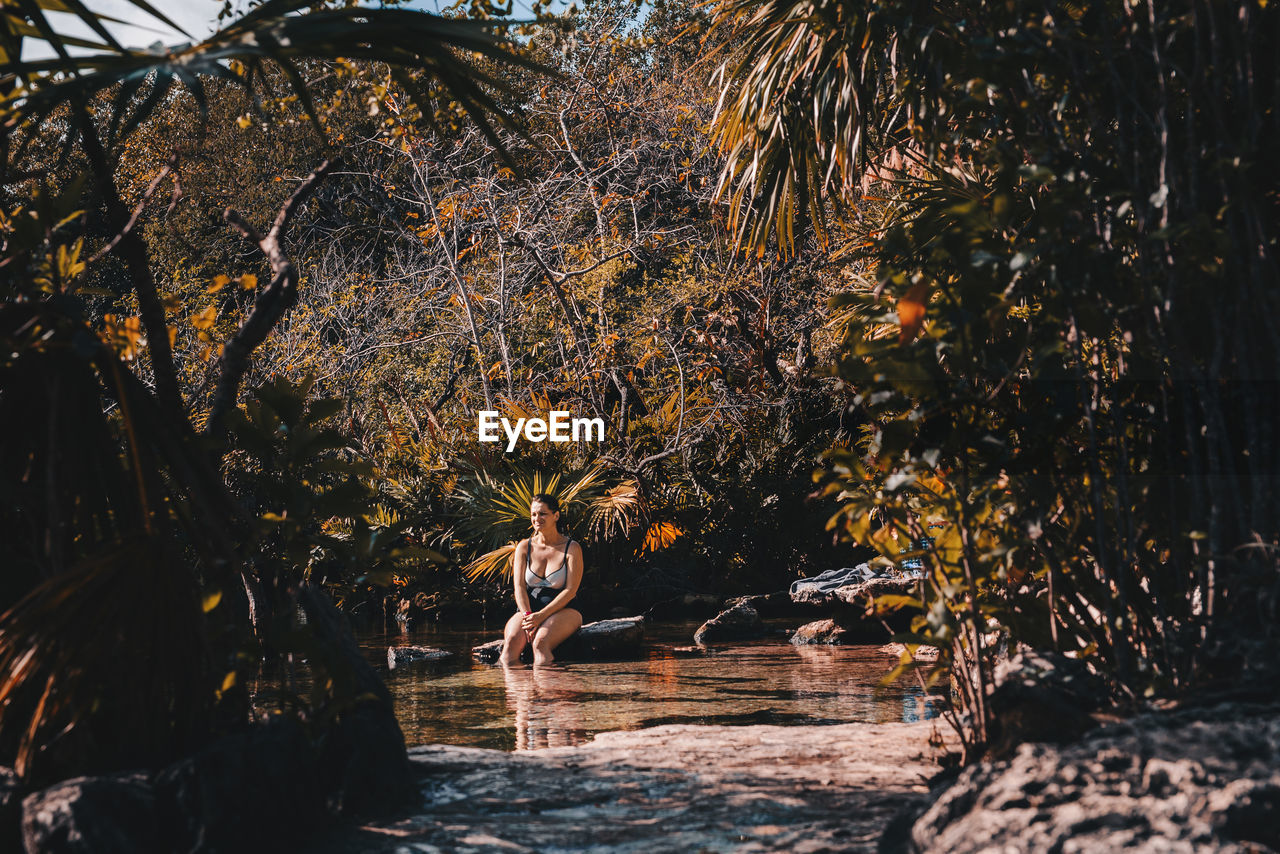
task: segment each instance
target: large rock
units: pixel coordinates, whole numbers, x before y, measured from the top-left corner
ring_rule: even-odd
[[[827,608],[835,607],[840,608],[848,607],[860,611],[866,611],[869,603],[875,596],[888,594],[911,595],[917,591],[919,580],[910,578],[876,577],[865,581],[841,586],[830,590],[823,591],[802,588],[789,596],[796,603]]]
[[[701,626],[694,634],[694,642],[699,645],[711,642],[746,640],[758,638],[764,635],[765,630],[759,614],[754,608],[744,603],[739,603],[727,609]]]
[[[432,647],[404,645],[402,646],[389,646],[387,650],[387,662],[390,670],[409,665],[436,661],[450,657],[452,653],[446,650]]]
[[[31,854],[131,854],[172,850],[161,835],[161,826],[154,792],[147,775],[139,773],[71,779],[27,796],[22,804],[22,839],[25,850]]]
[[[641,615],[589,623],[582,626],[574,634],[555,649],[554,654],[557,660],[590,660],[629,659],[639,657],[643,651],[645,619]],[[499,639],[474,647],[472,651],[474,657],[485,663],[495,663],[501,654],[503,641]],[[526,648],[526,657],[531,654]]]
[[[21,849],[21,826],[22,802],[25,791],[21,781],[13,770],[7,767],[0,767],[0,851],[16,851]]]
[[[809,602],[798,602],[793,599],[789,591],[785,590],[766,594],[759,594],[728,599],[725,603],[725,608],[731,608],[739,604],[746,605],[756,610],[762,619],[820,616],[822,609]]]
[[[320,713],[328,717],[328,725],[320,729],[317,747],[317,772],[329,812],[342,813],[384,810],[411,790],[412,780],[403,734],[395,715],[391,695],[380,677],[360,652],[344,615],[333,604],[327,593],[319,585],[305,584],[299,590],[299,603],[306,614],[308,628],[320,648],[330,651],[325,665],[334,684],[344,686],[342,691],[329,698]]]
[[[1035,741],[1065,743],[1076,739],[1097,724],[1090,714],[1109,699],[1105,681],[1093,672],[1085,662],[1050,652],[1023,652],[997,665],[988,702],[995,724],[989,748],[992,756],[998,758],[1011,754],[1020,744]]]
[[[407,814],[340,829],[311,854],[396,854],[400,852],[702,852],[871,852],[890,817],[903,805],[927,802],[926,779],[938,770],[927,743],[932,725],[857,723],[813,726],[709,726],[669,725],[601,734],[585,745],[513,752],[441,745],[411,748],[412,759],[421,769],[422,805]]]
[[[279,717],[220,739],[192,756],[170,765],[156,777],[155,789],[167,838],[172,839],[174,851],[231,852],[289,846],[289,842],[322,817],[324,801],[313,747],[302,726],[294,719]]]
[[[966,769],[913,826],[911,836],[914,852],[1053,851],[1239,852],[1280,850],[1280,708],[1225,704],[1216,708],[1147,714],[1127,721],[1098,727],[1071,744],[1029,743],[1021,745],[1009,759],[984,762]]]

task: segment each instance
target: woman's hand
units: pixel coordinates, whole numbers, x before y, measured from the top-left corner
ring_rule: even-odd
[[[522,627],[528,636],[531,638],[538,628],[546,618],[547,615],[540,612],[526,612],[522,621]]]

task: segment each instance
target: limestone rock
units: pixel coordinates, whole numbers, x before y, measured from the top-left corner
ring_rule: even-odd
[[[313,584],[306,584],[299,590],[299,601],[307,616],[309,629],[317,641],[336,653],[332,668],[341,668],[355,701],[338,698],[331,709],[332,719],[322,732],[317,747],[317,771],[329,811],[337,814],[384,808],[407,791],[412,783],[403,734],[395,715],[391,695],[380,677],[359,650],[346,619],[322,588]]]
[[[684,657],[689,658],[706,656],[712,653],[706,646],[690,645],[692,646],[677,646],[672,648],[673,655],[677,657]]]
[[[641,615],[623,618],[611,619],[585,624],[573,635],[556,648],[554,654],[557,660],[590,660],[627,659],[639,657],[643,650],[645,620]],[[486,663],[496,663],[501,653],[503,641],[499,639],[474,647],[471,652],[477,660]]]
[[[588,744],[515,753],[441,745],[412,748],[409,754],[420,771],[421,806],[396,816],[343,829],[312,854],[395,854],[399,852],[621,852],[627,854],[658,852],[873,852],[886,823],[899,807],[927,801],[926,779],[936,772],[927,743],[931,724],[856,724],[821,726],[713,726],[667,725],[640,730],[604,733]]]
[[[696,631],[693,639],[697,645],[711,642],[745,640],[758,638],[764,635],[765,630],[759,614],[753,607],[744,603],[739,603],[727,609],[705,623]]]
[[[236,852],[259,845],[286,845],[310,823],[321,818],[323,802],[312,745],[300,723],[282,716],[220,739],[191,756],[170,765],[155,777],[155,791],[176,851]]]
[[[789,642],[794,645],[837,645],[849,642],[852,635],[850,631],[832,619],[826,619],[808,623],[795,630]]]
[[[387,650],[387,659],[388,667],[393,670],[397,667],[420,663],[436,661],[453,655],[449,651],[433,647],[405,645],[401,646],[390,646]]]
[[[22,805],[22,833],[24,849],[31,854],[112,854],[167,850],[161,839],[161,826],[154,792],[147,775],[139,773],[74,778],[27,796]]]
[[[886,594],[910,595],[916,592],[919,581],[911,578],[876,577],[865,581],[846,585],[825,591],[802,589],[791,595],[792,601],[816,606],[829,607],[851,606],[860,611],[865,610],[871,598]]]
[[[1007,759],[982,762],[963,771],[912,828],[911,839],[915,852],[1044,851],[1104,851],[1121,849],[1151,852],[1236,851],[1280,850],[1280,775],[1275,762],[1280,753],[1280,706],[1265,707],[1225,704],[1215,708],[1149,714],[1096,728],[1072,744],[1026,743]]]
[[[1108,699],[1105,682],[1090,670],[1085,662],[1050,652],[1025,652],[997,665],[993,679],[994,688],[988,700],[997,728],[991,740],[990,752],[993,757],[1007,756],[1022,743],[1036,741],[1063,743],[1074,740],[1096,725],[1090,714]]]
[[[13,770],[7,767],[0,767],[0,851],[21,850],[21,821],[23,796],[25,792],[21,781]]]
[[[771,593],[731,598],[725,602],[725,608],[731,608],[741,603],[755,609],[763,619],[814,616],[820,616],[823,609],[807,602],[796,602],[788,590]]]

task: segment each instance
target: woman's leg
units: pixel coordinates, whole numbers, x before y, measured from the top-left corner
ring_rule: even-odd
[[[505,666],[518,664],[520,656],[528,642],[528,638],[522,626],[523,614],[517,611],[508,621],[504,630],[504,643],[500,658],[501,663]]]
[[[552,653],[553,649],[575,632],[582,624],[582,615],[576,609],[566,608],[547,618],[539,627],[533,639],[534,665],[551,663],[554,659]]]

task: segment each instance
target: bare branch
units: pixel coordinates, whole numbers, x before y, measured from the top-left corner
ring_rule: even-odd
[[[176,160],[176,155],[171,155],[167,163],[149,184],[128,220],[112,239],[92,256],[87,263],[91,266],[111,252],[132,230],[136,225],[146,206],[165,178],[172,173]],[[169,208],[171,211],[181,195],[175,181],[175,192]]]
[[[296,268],[281,247],[281,238],[293,216],[327,174],[337,166],[336,160],[327,159],[306,177],[281,208],[267,234],[263,236],[234,209],[228,208],[224,213],[224,220],[257,245],[269,262],[273,275],[271,282],[259,292],[251,312],[232,338],[226,342],[219,362],[220,374],[211,411],[205,429],[206,435],[217,435],[222,429],[226,414],[236,405],[240,384],[249,366],[250,357],[254,349],[261,344],[285,312],[296,303],[298,274]]]

